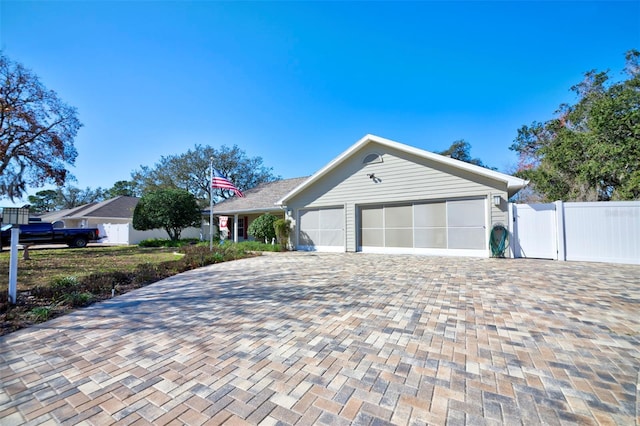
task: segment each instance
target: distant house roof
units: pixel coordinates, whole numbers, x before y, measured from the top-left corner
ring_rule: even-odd
[[[99,218],[110,218],[129,219],[133,217],[133,211],[140,199],[136,197],[120,196],[100,202],[87,204],[73,208],[43,214],[40,216],[43,221],[52,222],[64,219]]]
[[[213,209],[214,214],[255,213],[273,211],[279,211],[282,209],[275,204],[279,199],[306,180],[309,177],[301,177],[297,178],[285,179],[272,182],[263,183],[255,187],[244,192],[245,197],[234,197],[223,201],[215,205]]]

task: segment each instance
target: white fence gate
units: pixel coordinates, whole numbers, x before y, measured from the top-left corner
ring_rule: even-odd
[[[583,261],[640,264],[640,201],[618,202],[586,202],[564,203],[560,201],[550,204],[511,204],[512,221],[511,226],[511,249],[514,257],[528,257],[575,261]]]
[[[103,239],[101,241],[102,243],[111,244],[129,244],[129,224],[118,224],[105,223],[99,224],[97,226]]]
[[[514,253],[514,257],[518,257],[551,259],[558,260],[558,242],[557,235],[558,231],[556,213],[556,205],[552,203],[550,204],[513,204],[512,211],[514,225],[512,235],[512,246]]]

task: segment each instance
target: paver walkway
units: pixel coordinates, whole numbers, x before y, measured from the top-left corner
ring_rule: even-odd
[[[524,260],[443,258],[436,257],[290,253],[240,260],[191,271],[35,327],[0,338],[0,424],[26,424],[280,424],[373,425],[394,424],[478,425],[487,424],[638,424],[638,378],[640,363],[640,266]]]

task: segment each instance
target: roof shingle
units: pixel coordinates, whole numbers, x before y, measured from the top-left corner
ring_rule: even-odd
[[[255,187],[244,192],[245,197],[234,197],[223,201],[215,205],[213,209],[215,214],[224,214],[241,213],[275,211],[279,211],[280,207],[275,204],[279,199],[306,180],[309,177],[300,177],[298,178],[285,179],[272,182],[263,183]]]

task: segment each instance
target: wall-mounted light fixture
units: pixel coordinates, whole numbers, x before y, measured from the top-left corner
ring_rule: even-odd
[[[499,206],[501,203],[501,196],[499,195],[493,195],[493,203],[495,206]]]

